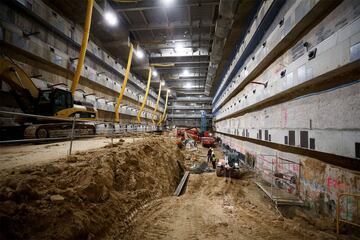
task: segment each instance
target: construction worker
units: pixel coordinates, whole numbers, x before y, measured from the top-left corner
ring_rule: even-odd
[[[210,147],[207,154],[207,161],[208,163],[211,162],[211,158],[213,154],[213,150],[212,147]]]
[[[233,167],[234,167],[232,163],[229,163],[228,159],[226,157],[225,162],[225,182],[229,181],[228,180],[229,177],[230,179],[230,183],[232,183],[232,179],[231,174],[232,176]]]
[[[211,157],[211,162],[214,170],[215,168],[216,170],[216,160],[215,153],[213,153]]]

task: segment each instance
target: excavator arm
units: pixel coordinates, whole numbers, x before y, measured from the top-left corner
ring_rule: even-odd
[[[34,99],[37,99],[40,91],[29,77],[20,67],[13,62],[4,58],[0,58],[0,74],[1,80],[5,81],[8,85],[10,85],[13,89],[18,91],[27,90]]]
[[[11,88],[10,92],[15,95],[16,101],[18,102],[19,106],[24,112],[29,113],[35,113],[35,104],[38,98],[40,91],[26,73],[17,65],[14,62],[3,57],[0,57],[0,81],[4,81]]]

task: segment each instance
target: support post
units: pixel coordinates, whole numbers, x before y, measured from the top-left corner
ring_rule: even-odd
[[[148,77],[147,86],[145,94],[141,107],[138,112],[137,119],[138,123],[141,123],[141,114],[146,104],[147,99],[150,87],[152,72],[152,70],[150,66],[149,68]]]
[[[162,85],[161,84],[161,80],[159,83],[159,88],[158,95],[155,108],[153,112],[152,121],[154,125],[155,123],[155,119],[154,121],[155,116],[158,106],[160,98],[161,93],[161,89]]]
[[[71,155],[72,151],[72,149],[74,134],[76,121],[76,117],[74,114],[72,125],[71,137],[70,142],[69,154],[67,155]]]
[[[158,124],[160,126],[165,117],[167,109],[168,101],[169,90],[167,90],[166,97],[165,105],[164,110],[162,117],[160,117]]]
[[[113,141],[115,130],[115,124],[114,120],[115,122],[115,117],[113,113],[112,123],[112,127],[111,138],[111,147],[113,147]]]
[[[127,66],[124,79],[117,102],[115,108],[115,122],[119,122],[119,108],[122,101],[122,100],[126,86],[130,71],[132,59],[133,53],[133,44],[130,43],[130,50],[129,52]]]
[[[84,29],[82,43],[78,62],[76,70],[73,79],[71,90],[72,96],[75,92],[79,81],[83,66],[85,58],[88,42],[90,32],[91,24],[92,13],[94,2],[94,0],[88,0]]]

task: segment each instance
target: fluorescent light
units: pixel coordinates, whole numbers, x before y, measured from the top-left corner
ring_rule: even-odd
[[[175,45],[175,51],[179,53],[180,52],[184,50],[184,47],[182,43],[181,42],[177,42]]]
[[[188,83],[183,87],[188,89],[193,88],[192,84],[190,83]]]
[[[161,86],[165,86],[165,81],[162,81],[161,84]]]
[[[171,92],[169,88],[167,91],[169,94]]]
[[[166,5],[172,4],[171,3],[175,0],[162,0],[162,2]]]
[[[185,76],[189,76],[190,72],[189,74],[189,70],[185,69],[183,72],[184,77]]]
[[[112,26],[116,26],[118,23],[118,19],[115,13],[111,11],[108,11],[104,13],[104,18],[108,24],[108,25]]]
[[[155,78],[156,77],[158,76],[158,73],[155,69],[152,74]]]
[[[144,53],[139,47],[136,51],[135,49],[135,55],[138,57],[136,58],[142,59],[144,57]]]

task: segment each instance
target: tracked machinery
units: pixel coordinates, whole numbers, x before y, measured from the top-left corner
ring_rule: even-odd
[[[244,171],[242,167],[242,162],[239,160],[244,159],[244,155],[233,150],[231,150],[228,146],[226,147],[225,147],[223,151],[224,153],[224,159],[219,159],[219,160],[216,165],[216,174],[218,177],[222,177],[227,175],[227,171],[230,176],[228,177],[239,179]]]
[[[95,127],[94,122],[97,118],[97,111],[90,103],[74,103],[74,99],[70,91],[64,89],[52,87],[45,89],[40,89],[36,86],[31,78],[13,61],[9,58],[0,56],[0,87],[4,81],[8,87],[6,92],[1,91],[2,97],[0,105],[4,106],[9,105],[6,107],[1,107],[2,110],[9,109],[10,102],[14,102],[10,109],[27,114],[48,116],[51,118],[37,118],[30,116],[15,117],[16,124],[25,126],[24,135],[25,138],[43,138],[68,137],[71,133],[73,124],[69,119],[86,120],[90,122],[80,121],[75,124],[74,128],[76,135],[91,135],[95,134]],[[7,124],[1,123],[2,133],[3,134]],[[1,119],[6,119],[5,114],[2,114]]]

